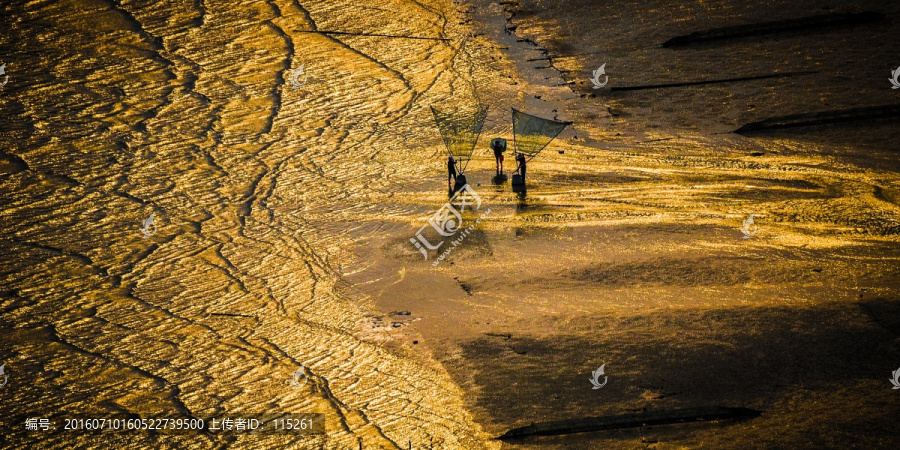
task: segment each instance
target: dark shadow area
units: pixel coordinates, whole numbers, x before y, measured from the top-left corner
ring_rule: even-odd
[[[760,416],[760,411],[743,408],[732,408],[713,406],[660,411],[650,411],[633,414],[627,414],[612,416],[581,418],[561,421],[534,423],[528,426],[511,429],[498,438],[502,440],[515,440],[535,436],[545,436],[560,435],[629,428],[639,428],[647,426],[675,424],[703,421],[751,419]]]
[[[887,378],[900,356],[891,333],[873,324],[852,304],[832,304],[808,308],[774,307],[654,312],[632,317],[583,317],[580,326],[595,331],[581,335],[565,334],[545,337],[517,336],[515,330],[498,330],[495,334],[463,344],[462,349],[478,391],[477,406],[493,419],[487,428],[498,435],[510,429],[536,422],[571,420],[648,411],[665,411],[714,405],[756,409],[775,421],[780,414],[792,414],[796,430],[814,426],[818,433],[860,433],[859,442],[879,442],[871,436],[889,436],[889,425],[900,411],[900,402],[894,402],[877,417],[868,417],[868,428],[852,431],[859,421],[823,417],[834,429],[808,422],[832,406],[816,403],[819,398],[841,390],[841,396],[831,399],[849,409],[867,402],[866,395],[888,396],[892,393]],[[591,389],[590,372],[605,363],[609,384],[600,390]],[[897,301],[890,305],[892,317],[897,316]],[[610,437],[603,432],[591,434],[599,440]],[[794,438],[781,435],[781,444]],[[793,405],[789,411],[783,410],[785,402]],[[861,386],[874,386],[872,392]]]
[[[892,119],[900,117],[900,105],[885,105],[879,106],[797,114],[769,118],[759,121],[752,122],[744,125],[734,132],[745,135],[751,135],[772,130],[795,128],[799,128],[818,125],[841,124],[846,124],[864,121],[874,121],[884,119]]]
[[[881,326],[896,336],[900,337],[900,300],[891,300],[883,298],[874,298],[876,299],[860,301],[860,305],[865,312],[872,318],[874,322]]]
[[[663,48],[676,48],[692,44],[718,42],[726,40],[794,32],[806,32],[810,30],[825,31],[837,31],[849,26],[861,25],[881,21],[885,19],[883,15],[876,12],[869,11],[861,13],[828,14],[791,19],[756,23],[698,31],[693,33],[672,38],[662,44]]]
[[[752,282],[772,284],[794,282],[798,283],[818,281],[819,276],[812,270],[816,264],[797,261],[772,261],[761,258],[737,257],[722,256],[691,259],[660,259],[623,263],[603,263],[577,269],[567,274],[568,278],[597,285],[621,287],[645,284],[661,284],[669,286],[705,286],[709,285],[730,286]],[[808,265],[810,270],[797,270],[803,268],[797,263]],[[777,270],[780,265],[784,270]]]

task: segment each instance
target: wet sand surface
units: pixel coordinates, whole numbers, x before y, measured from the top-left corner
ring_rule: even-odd
[[[10,81],[2,90],[2,232],[2,355],[10,381],[3,389],[3,433],[9,442],[42,447],[345,448],[880,448],[894,447],[900,402],[887,379],[900,364],[898,295],[900,210],[896,120],[867,121],[740,136],[732,130],[769,117],[900,103],[886,78],[896,64],[897,5],[836,3],[828,11],[804,2],[712,3],[476,1],[272,2],[239,3],[13,2],[4,6],[3,55]],[[24,418],[63,412],[122,413],[320,412],[325,415],[327,434],[297,437],[117,435],[108,439],[69,434],[37,435],[23,430]],[[409,241],[446,200],[442,145],[428,106],[470,108],[479,101],[492,107],[467,176],[491,213],[435,268]],[[757,419],[649,427],[502,442],[494,438],[513,428],[540,422],[699,406],[745,407],[763,412]],[[512,138],[509,107],[575,123],[530,164],[527,195],[490,183],[493,163],[485,147],[489,137]],[[834,12],[876,10],[885,20],[853,27],[778,34],[670,49],[658,46],[669,38],[706,29]],[[814,74],[686,87],[627,91],[591,90],[589,73],[605,61],[611,88],[796,72]],[[587,379],[603,363],[609,383],[595,391]],[[159,232],[145,240],[138,228],[154,212]],[[310,382],[298,390],[287,382],[301,363]],[[745,240],[739,228],[754,213],[759,232]],[[290,84],[290,71],[303,65],[307,79],[299,89]]]
[[[3,220],[3,359],[12,381],[3,390],[3,433],[11,442],[49,448],[110,447],[109,440],[63,433],[43,436],[25,431],[24,419],[77,412],[102,416],[120,412],[213,414],[245,412],[323,412],[326,435],[225,438],[208,434],[185,437],[127,433],[115,437],[117,445],[142,447],[335,448],[479,448],[482,438],[462,404],[462,393],[438,363],[401,356],[384,345],[381,326],[360,292],[342,280],[341,267],[353,261],[351,232],[370,233],[381,227],[368,218],[411,214],[395,201],[410,152],[404,144],[413,132],[387,134],[375,130],[445,96],[452,84],[466,82],[459,74],[434,85],[453,61],[461,31],[442,2],[371,2],[350,7],[334,2],[14,2],[5,4],[4,56],[11,82],[4,88]],[[401,39],[319,33],[332,30],[448,39]],[[146,240],[138,229],[152,212],[159,231]],[[309,382],[297,389],[288,383],[302,363]],[[303,66],[306,75],[295,89],[290,81],[292,70]],[[414,165],[425,166],[438,147],[429,154],[415,154]],[[330,227],[349,220],[353,226]]]
[[[532,423],[709,406],[742,407],[762,412],[756,419],[672,425],[505,441],[504,448],[889,448],[898,443],[891,425],[900,407],[887,379],[898,361],[897,132],[895,121],[879,120],[782,130],[745,136],[730,133],[745,124],[778,116],[897,104],[885,77],[897,48],[888,36],[896,27],[897,10],[881,5],[836,5],[829,11],[804,3],[747,5],[723,2],[673,6],[651,2],[523,2],[466,2],[466,12],[500,52],[487,55],[501,82],[490,85],[504,110],[490,112],[482,143],[495,136],[511,138],[507,106],[574,122],[529,168],[529,191],[522,197],[489,183],[492,162],[485,153],[468,179],[485,182],[478,189],[491,216],[436,268],[405,241],[429,218],[424,215],[402,236],[374,236],[359,250],[364,269],[348,278],[373,296],[384,311],[410,311],[411,316],[397,316],[404,338],[426,343],[467,393],[466,401],[478,421],[493,437]],[[701,30],[871,8],[886,18],[873,24],[734,40],[670,50],[658,46],[669,38]],[[621,91],[591,90],[590,72],[605,62],[611,88],[809,72],[795,76],[674,88]],[[591,389],[591,373],[604,363],[609,382],[602,389]],[[743,240],[742,220],[754,213],[759,233]]]

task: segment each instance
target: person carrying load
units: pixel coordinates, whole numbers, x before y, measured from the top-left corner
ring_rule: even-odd
[[[493,151],[495,157],[496,169],[496,175],[503,175],[504,173],[503,167],[504,157],[503,153],[506,151],[506,140],[501,138],[494,138],[491,142],[491,148]]]

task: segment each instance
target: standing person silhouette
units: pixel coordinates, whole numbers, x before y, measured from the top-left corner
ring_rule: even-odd
[[[496,165],[496,175],[500,175],[503,174],[503,165],[504,159],[503,150],[503,143],[499,139],[495,139],[492,143],[492,149],[494,153]]]
[[[517,165],[517,170],[520,174],[522,178],[522,182],[525,183],[526,173],[526,159],[524,153],[518,153],[516,157]]]
[[[456,166],[456,162],[452,155],[448,159],[447,163],[448,177],[448,190],[452,190],[453,186],[451,183],[451,178],[455,183],[457,174]]]

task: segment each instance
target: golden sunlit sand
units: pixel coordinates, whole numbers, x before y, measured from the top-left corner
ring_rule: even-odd
[[[315,2],[23,2],[5,4],[0,54],[10,80],[0,91],[2,150],[0,157],[2,284],[0,291],[0,357],[10,381],[0,391],[4,442],[34,448],[696,448],[894,448],[900,400],[888,378],[899,367],[900,187],[896,117],[734,134],[746,124],[787,116],[900,104],[887,79],[896,66],[898,5],[840,2],[827,8],[808,2],[600,3],[574,0]],[[325,434],[271,436],[192,434],[37,432],[24,429],[26,417],[241,413],[322,413]],[[463,214],[464,226],[491,210],[437,266],[434,250],[425,258],[409,240],[448,201],[444,147],[429,106],[451,111],[490,107],[466,177],[483,202],[480,210]],[[514,142],[510,108],[572,124],[528,165],[527,193],[514,194],[509,183],[491,183],[495,165],[487,143],[496,136]],[[541,423],[712,408],[740,408],[758,413],[747,417],[500,440],[509,430]],[[882,19],[664,48],[667,39],[705,30],[784,19],[873,10]],[[610,85],[592,90],[590,74],[604,62]],[[592,390],[591,373],[603,364],[608,383]],[[146,238],[140,227],[154,213],[156,233]],[[740,229],[752,213],[756,231],[747,239]],[[289,382],[298,367],[309,381],[299,388]],[[291,73],[302,67],[304,83],[295,88]],[[701,81],[705,84],[648,89],[644,87]],[[516,167],[509,151],[505,172]]]

